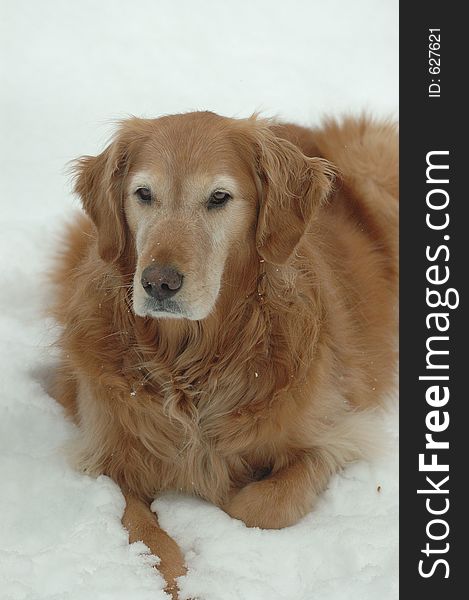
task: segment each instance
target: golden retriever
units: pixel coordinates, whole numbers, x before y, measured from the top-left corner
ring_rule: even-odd
[[[250,527],[283,528],[296,522],[308,512],[334,472],[365,454],[375,431],[370,415],[394,379],[396,313],[398,156],[396,126],[362,117],[326,122],[322,128],[310,129],[258,118],[230,119],[205,111],[148,119],[124,119],[110,145],[98,156],[85,156],[75,163],[76,189],[85,211],[68,229],[54,277],[57,287],[54,315],[62,326],[61,343],[63,361],[57,379],[56,396],[79,426],[79,436],[71,452],[77,467],[89,474],[107,474],[120,485],[128,503],[123,518],[131,540],[142,540],[162,559],[159,567],[174,598],[178,594],[175,578],[186,571],[177,544],[162,530],[148,505],[161,490],[178,490],[205,498]]]

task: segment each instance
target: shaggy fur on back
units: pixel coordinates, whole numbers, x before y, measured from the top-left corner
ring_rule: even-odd
[[[107,474],[137,497],[150,501],[160,490],[180,490],[206,498],[249,525],[278,528],[294,523],[310,509],[334,472],[366,453],[375,434],[371,414],[393,382],[395,356],[397,240],[397,137],[394,125],[365,118],[328,122],[317,131],[255,118],[242,120],[228,119],[209,113],[193,113],[155,119],[133,119],[123,122],[114,140],[100,156],[82,158],[76,165],[76,188],[88,215],[79,215],[68,228],[54,278],[57,288],[54,314],[61,326],[62,363],[55,394],[79,425],[79,436],[71,452],[78,467],[91,475]],[[130,225],[134,208],[126,193],[128,182],[141,165],[151,171],[153,156],[173,161],[165,176],[171,180],[216,162],[213,142],[229,145],[224,164],[238,182],[247,208],[237,219],[237,238],[228,239],[220,286],[214,306],[203,319],[136,316],[133,303],[137,262],[142,257]],[[181,252],[192,227],[189,217],[174,230],[165,252]],[[198,260],[197,235],[190,261]]]

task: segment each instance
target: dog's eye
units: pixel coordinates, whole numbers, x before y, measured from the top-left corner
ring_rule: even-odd
[[[142,203],[148,204],[150,203],[152,199],[152,195],[150,189],[145,187],[142,187],[137,189],[135,193],[138,197]]]
[[[228,192],[220,191],[216,191],[212,193],[209,199],[208,205],[208,209],[222,206],[226,204],[231,197],[231,196]]]

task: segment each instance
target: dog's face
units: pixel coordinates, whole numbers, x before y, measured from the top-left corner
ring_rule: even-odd
[[[191,113],[150,120],[136,119],[124,121],[115,139],[99,157],[86,157],[78,161],[76,189],[98,230],[98,240],[101,257],[108,262],[120,262],[123,271],[133,270],[133,308],[136,315],[163,318],[204,319],[214,308],[226,278],[227,258],[242,270],[244,261],[259,253],[263,259],[280,265],[290,258],[316,208],[329,192],[331,172],[324,160],[306,158],[295,146],[274,136],[266,123],[255,119],[234,120],[207,113]]]
[[[168,119],[159,121],[155,135],[143,144],[127,178],[124,194],[124,208],[129,230],[135,242],[136,258],[133,293],[134,311],[140,316],[188,318],[195,320],[203,319],[213,309],[220,290],[226,259],[230,253],[238,252],[242,255],[252,236],[256,215],[256,188],[248,164],[242,158],[218,122],[205,119]]]

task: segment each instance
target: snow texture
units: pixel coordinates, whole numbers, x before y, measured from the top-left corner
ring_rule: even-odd
[[[130,546],[120,522],[124,501],[118,487],[105,476],[95,480],[71,470],[60,449],[76,431],[45,390],[55,358],[49,347],[58,331],[42,312],[48,300],[43,276],[57,242],[57,233],[79,203],[72,196],[65,165],[71,158],[100,151],[112,129],[112,120],[131,114],[147,116],[204,108],[230,116],[246,116],[257,110],[305,124],[317,122],[321,115],[368,110],[376,114],[397,117],[397,0],[212,1],[118,1],[2,0],[0,31],[1,78],[0,285],[0,600],[164,600],[163,581],[151,567],[154,560],[140,543]],[[397,410],[394,398],[382,418],[391,450],[380,457],[352,465],[333,479],[315,511],[293,527],[278,532],[249,529],[211,505],[194,498],[168,495],[154,501],[162,525],[180,543],[190,571],[181,582],[181,599],[220,600],[386,600],[397,598]]]

